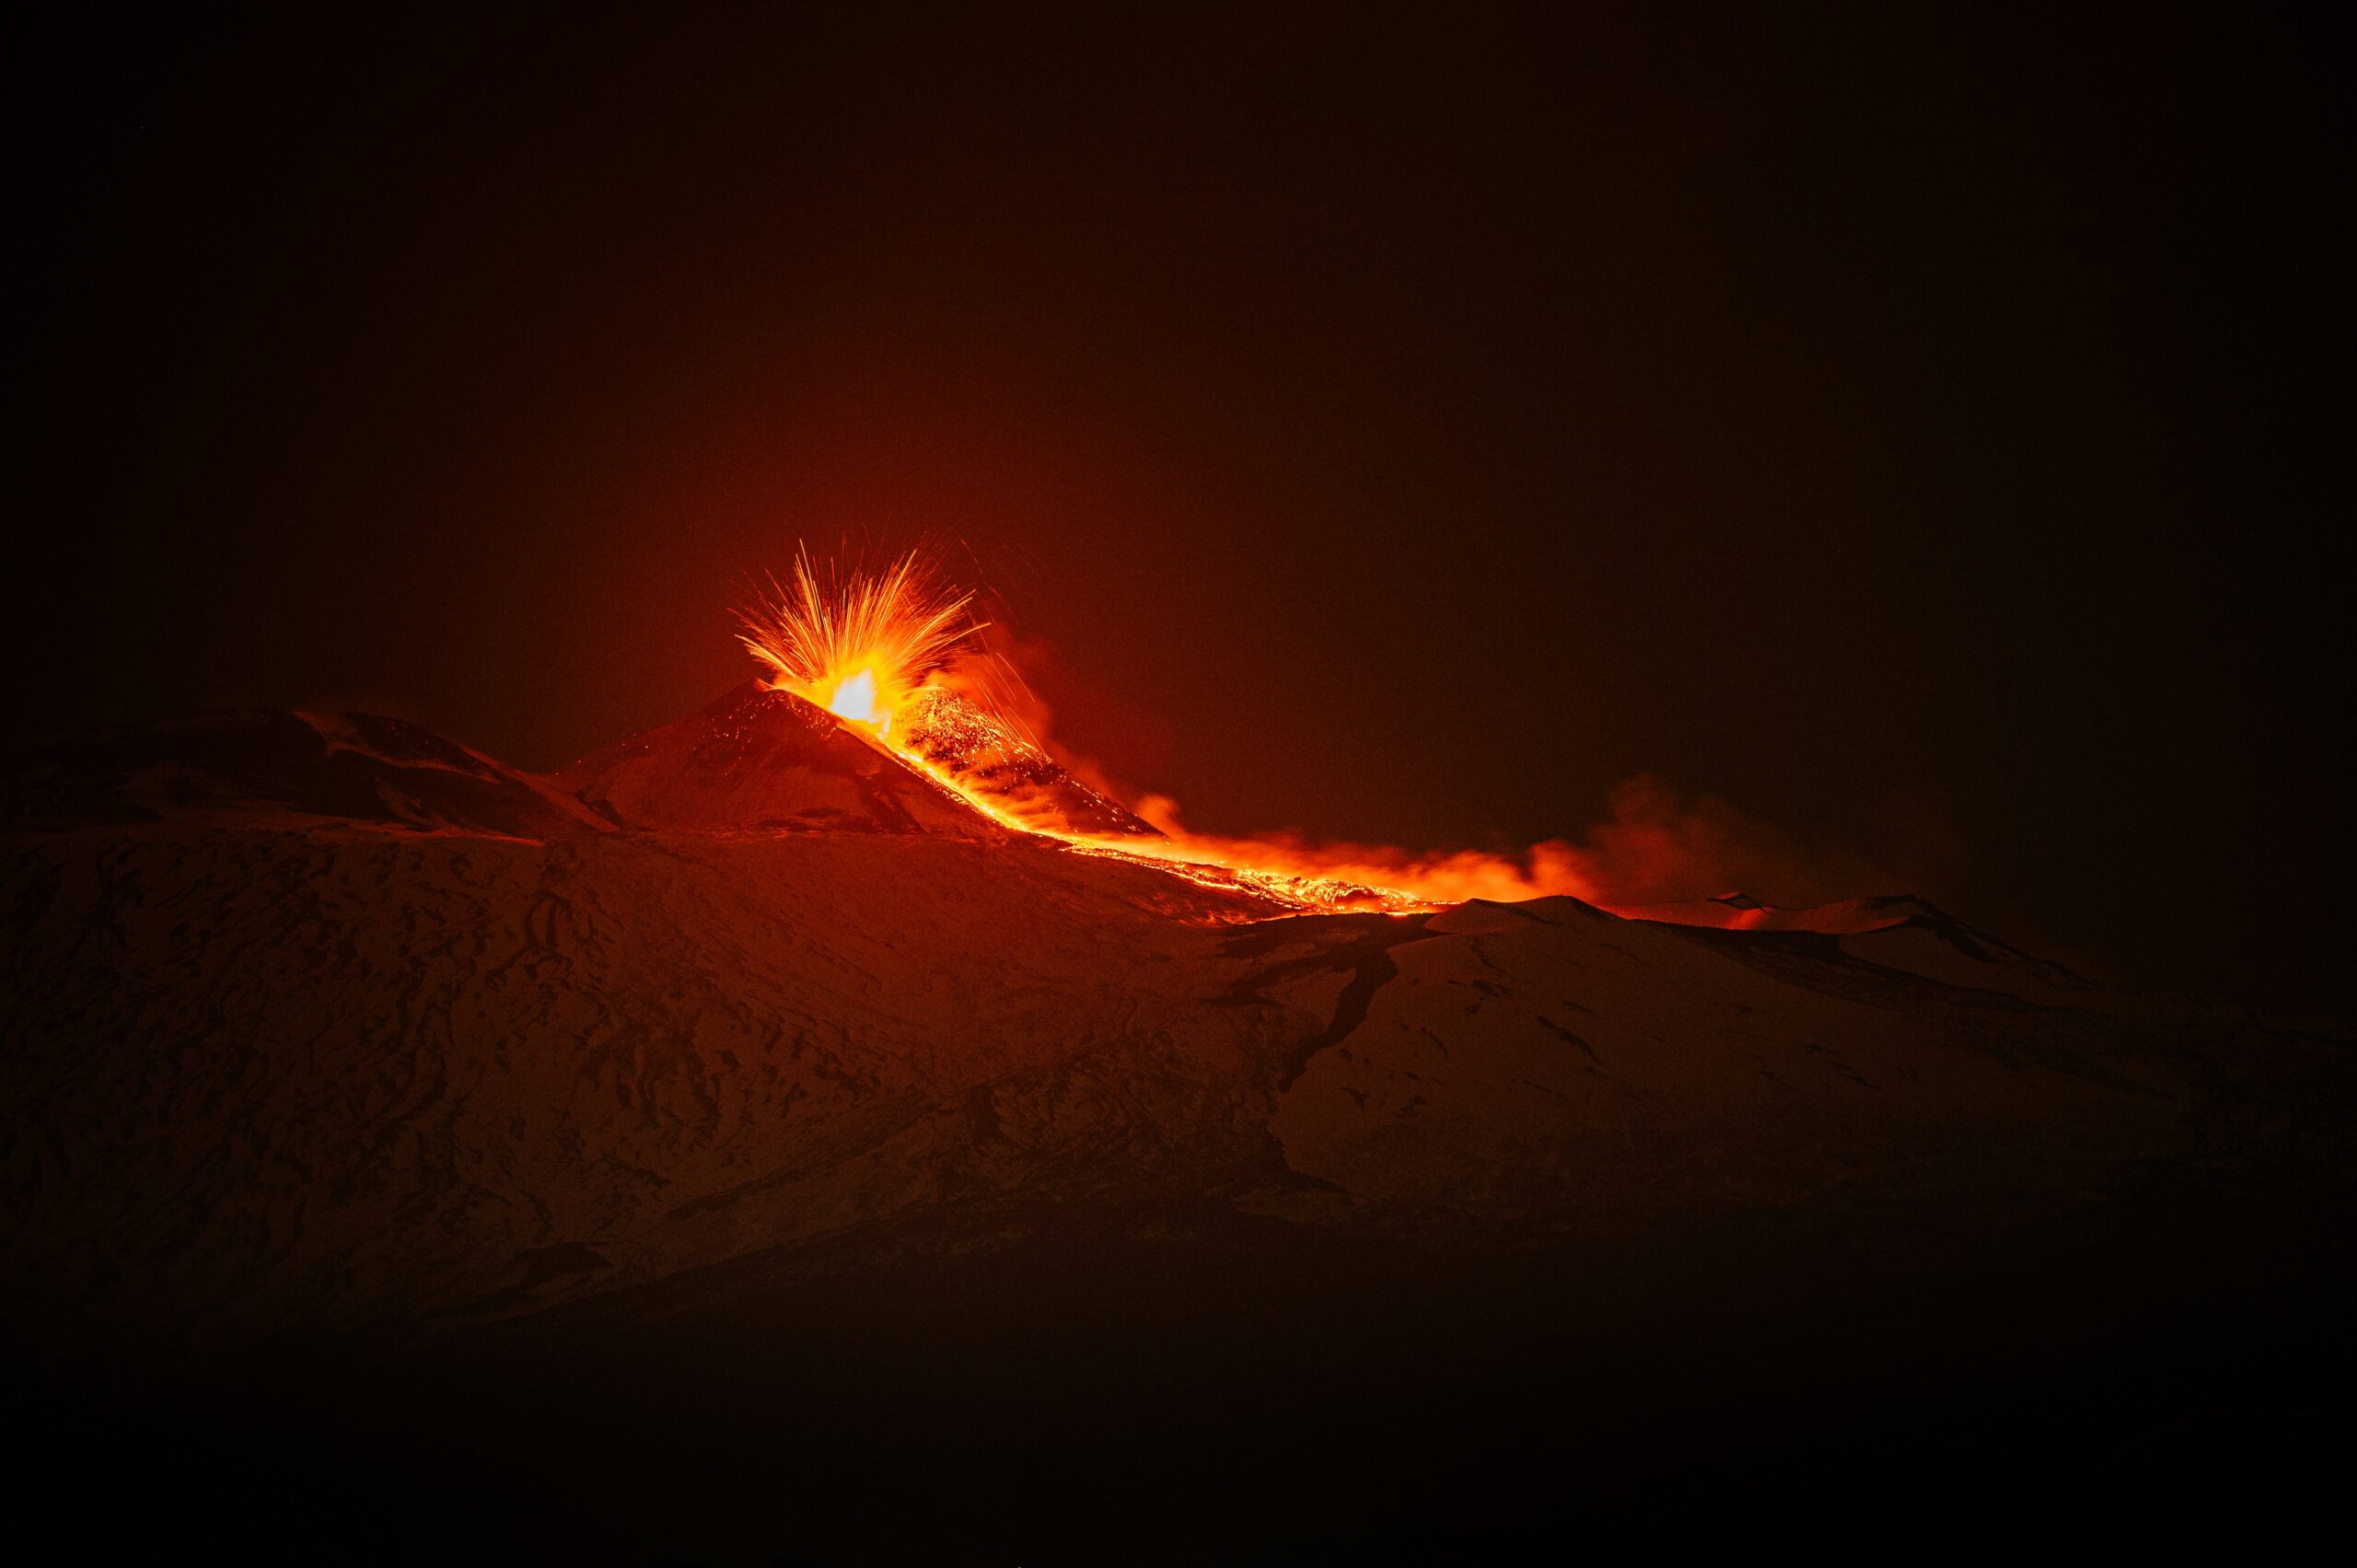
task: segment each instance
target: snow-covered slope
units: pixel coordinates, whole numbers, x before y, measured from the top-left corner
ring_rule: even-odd
[[[413,724],[377,715],[227,709],[149,726],[78,733],[14,752],[0,760],[0,825],[13,830],[50,830],[153,822],[288,825],[321,819],[428,832],[442,830],[532,838],[610,828],[569,790],[505,765]]]
[[[1842,1477],[1841,1509],[1944,1476],[1978,1509],[1980,1465],[2038,1427],[2004,1410],[1978,1428],[1930,1412],[1887,1448],[1858,1411],[1922,1409],[1989,1377],[2049,1414],[2084,1408],[2055,1377],[2248,1320],[2311,1363],[2340,1328],[2283,1341],[2277,1301],[2336,1300],[2327,1232],[2352,1191],[2346,1041],[2267,1027],[2229,1006],[2095,987],[1910,900],[1768,912],[1715,900],[1625,918],[1564,897],[1411,914],[1299,914],[1251,892],[1003,828],[797,699],[750,690],[540,779],[393,721],[243,713],[35,748],[0,769],[0,1336],[17,1380],[50,1388],[41,1498],[77,1532],[119,1522],[142,1559],[191,1539],[305,1562],[361,1529],[393,1561],[1399,1561],[1398,1555],[1268,1555],[1270,1540],[1434,1527],[1453,1552],[1471,1520],[1526,1518],[1646,1448],[1685,1486],[1698,1440],[1721,1443],[1706,1511],[1741,1523]],[[1483,1561],[1556,1561],[1592,1532],[1543,1526],[1538,1556],[1472,1544]],[[1631,1504],[1649,1550],[1666,1512]]]
[[[562,776],[585,802],[407,726],[251,715],[85,747],[33,769],[0,868],[14,973],[5,1004],[6,1258],[26,1311],[233,1342],[283,1324],[517,1313],[992,1195],[1021,1210],[1107,1191],[1169,1189],[1299,1225],[1437,1230],[1989,1179],[2078,1191],[2189,1137],[2185,1041],[2052,1005],[2050,976],[2000,946],[1958,945],[1924,905],[1783,912],[1770,929],[1721,930],[1620,918],[1565,898],[1416,915],[1284,916],[1256,899],[1002,830],[796,699],[747,688],[694,718],[621,742]],[[1873,948],[1912,932],[1937,940],[1939,964]],[[104,810],[49,807],[75,781]]]
[[[747,681],[696,714],[621,740],[556,773],[552,781],[621,824],[633,828],[702,830],[827,830],[843,832],[920,832],[986,839],[1006,836],[996,825],[920,772],[848,731],[840,722],[800,697]]]

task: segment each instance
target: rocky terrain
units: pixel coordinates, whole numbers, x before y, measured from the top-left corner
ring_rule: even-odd
[[[0,1183],[10,1350],[47,1421],[130,1471],[226,1431],[300,1498],[226,1528],[251,1553],[297,1555],[304,1521],[389,1488],[406,1500],[371,1536],[389,1556],[852,1561],[1411,1561],[1454,1539],[1503,1560],[1550,1554],[1575,1532],[1641,1544],[1768,1515],[1817,1517],[1782,1430],[1857,1476],[1861,1521],[1890,1506],[1961,1507],[1999,1443],[2026,1469],[2152,1439],[2150,1413],[2099,1393],[2170,1357],[2186,1400],[2251,1399],[2221,1345],[2290,1358],[2325,1388],[2323,1324],[2344,1304],[2351,1080],[2345,1034],[2265,1022],[2226,1003],[2096,987],[1910,899],[1777,912],[1737,898],[1615,914],[1565,897],[1414,913],[1315,915],[1000,826],[790,695],[747,691],[550,776],[528,774],[396,720],[250,712],[50,743],[12,757],[0,799],[8,983],[0,1002]],[[166,1466],[177,1519],[223,1484],[218,1453]],[[1890,1467],[1882,1432],[1920,1446],[1945,1476]],[[1673,1500],[1685,1475],[1708,1476],[1724,1513]]]

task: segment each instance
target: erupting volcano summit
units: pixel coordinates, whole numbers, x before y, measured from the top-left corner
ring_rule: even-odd
[[[146,1421],[145,1444],[185,1446],[189,1505],[235,1491],[215,1453],[345,1517],[422,1462],[433,1528],[505,1530],[502,1556],[940,1561],[973,1540],[1057,1542],[1076,1561],[1120,1561],[1140,1536],[1216,1561],[1326,1519],[1330,1499],[1393,1530],[1421,1494],[1521,1498],[1725,1431],[1713,1485],[1785,1487],[1724,1412],[1855,1408],[1894,1379],[1937,1400],[1990,1367],[2084,1368],[2133,1335],[2177,1332],[2180,1303],[2252,1274],[2215,1265],[2277,1191],[2352,1185],[2326,1126],[2349,1102],[2344,1057],[2327,1041],[2205,1000],[2107,990],[1905,897],[1780,911],[1735,896],[1619,912],[1534,882],[1578,869],[1469,856],[1436,862],[1165,834],[1063,768],[998,704],[967,600],[906,557],[881,573],[825,577],[807,563],[745,620],[767,678],[546,776],[380,716],[248,710],[64,738],[13,752],[0,779],[0,902],[12,969],[0,1065],[7,1334],[64,1392],[48,1430]],[[196,1443],[169,1425],[185,1407],[238,1436]],[[151,1367],[195,1403],[144,1403]]]
[[[768,594],[741,615],[744,645],[771,671],[769,689],[801,696],[1005,827],[1049,836],[1084,853],[1138,858],[1209,885],[1246,888],[1300,911],[1427,911],[1471,897],[1526,897],[1559,893],[1593,897],[1596,889],[1551,845],[1517,860],[1471,853],[1422,857],[1352,845],[1325,849],[1281,840],[1216,839],[1164,830],[1072,774],[1008,707],[1022,680],[1006,661],[982,646],[971,593],[946,587],[937,568],[913,551],[877,571],[819,567],[803,551],[784,584],[772,578]]]

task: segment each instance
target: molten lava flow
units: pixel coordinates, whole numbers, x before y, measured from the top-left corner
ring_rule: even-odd
[[[1475,898],[1504,900],[1593,892],[1567,845],[1538,845],[1524,862],[1479,853],[1421,857],[1366,846],[1306,844],[1288,838],[1225,839],[1191,834],[1179,827],[1167,802],[1149,803],[1138,815],[1074,780],[992,700],[987,660],[973,645],[983,625],[970,614],[972,595],[946,587],[930,564],[912,551],[880,571],[819,571],[799,552],[791,576],[741,615],[744,645],[772,670],[771,688],[792,691],[842,719],[875,743],[1004,827],[1059,840],[1078,852],[1149,864],[1205,885],[1256,893],[1293,910],[1415,912]]]

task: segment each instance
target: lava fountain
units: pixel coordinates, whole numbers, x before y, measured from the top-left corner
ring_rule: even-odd
[[[805,552],[798,553],[788,581],[770,578],[770,593],[740,615],[746,629],[739,641],[773,671],[772,687],[788,690],[882,738],[889,738],[895,717],[982,627],[969,614],[972,595],[946,587],[932,566],[912,551],[877,573],[832,567],[822,573]]]

